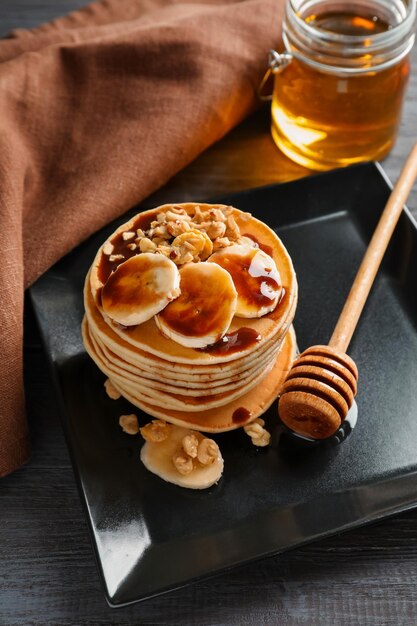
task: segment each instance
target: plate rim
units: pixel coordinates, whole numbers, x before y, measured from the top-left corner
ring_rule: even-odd
[[[397,503],[385,509],[381,497],[380,510],[365,517],[360,517],[343,526],[320,532],[304,540],[285,547],[272,549],[250,557],[242,557],[222,567],[217,568],[159,589],[152,593],[137,594],[133,600],[117,601],[117,593],[110,594],[102,565],[95,537],[94,525],[90,515],[87,497],[82,484],[82,478],[75,459],[75,452],[73,451],[67,409],[59,380],[59,369],[61,365],[48,348],[48,340],[43,327],[36,294],[38,283],[50,274],[54,275],[55,265],[27,290],[34,313],[51,373],[54,387],[59,405],[60,420],[63,428],[67,449],[70,457],[72,469],[79,493],[81,504],[86,515],[91,545],[107,603],[112,608],[122,608],[184,587],[193,583],[223,574],[233,568],[251,564],[264,558],[271,557],[333,535],[360,527],[417,507],[417,494],[415,488],[416,471],[378,481],[382,485],[389,486],[398,481],[411,482],[409,500],[406,504]],[[281,183],[274,183],[220,195],[205,201],[210,202],[226,201],[230,198],[240,197],[263,191],[269,191],[285,185],[295,185],[302,180],[325,178],[330,175],[360,169],[376,171],[390,191],[393,186],[387,174],[379,162],[367,162],[344,168],[340,168],[326,172],[322,172]],[[413,229],[417,232],[417,221],[405,204],[404,212]],[[345,496],[350,492],[354,493],[361,489],[361,485],[339,492]],[[299,502],[278,510],[281,514],[298,506]],[[326,499],[333,499],[334,492],[326,495]],[[121,216],[111,224],[125,217]],[[134,207],[129,212],[140,208]],[[306,500],[300,504],[305,505]]]

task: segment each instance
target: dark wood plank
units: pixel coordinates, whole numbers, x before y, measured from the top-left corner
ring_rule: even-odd
[[[333,537],[274,558],[270,558],[144,603],[115,611],[105,604],[59,420],[59,415],[45,358],[29,310],[26,325],[26,379],[30,424],[33,442],[33,457],[28,465],[0,482],[0,626],[102,626],[136,624],[150,625],[179,624],[251,626],[276,624],[283,625],[319,625],[414,626],[417,622],[417,510],[374,525]],[[148,206],[174,197],[178,200],[201,197],[262,184],[293,179],[306,174],[305,170],[294,165],[277,152],[269,135],[269,114],[264,108],[209,150],[147,201]],[[83,5],[81,0],[2,0],[0,4],[0,35],[15,27],[29,27]],[[409,89],[398,141],[384,165],[390,177],[394,180],[415,137],[417,125],[417,73],[414,69]],[[408,204],[417,216],[417,193],[415,189]]]

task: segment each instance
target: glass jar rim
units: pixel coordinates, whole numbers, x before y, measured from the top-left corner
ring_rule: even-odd
[[[346,44],[354,47],[359,45],[365,40],[372,40],[378,47],[390,42],[395,38],[404,36],[404,34],[412,30],[416,17],[416,8],[417,0],[409,0],[404,19],[394,25],[387,31],[366,36],[358,35],[348,35],[336,33],[322,29],[317,28],[309,24],[300,16],[299,11],[294,5],[295,0],[287,0],[287,8],[290,7],[292,13],[291,17],[302,31],[306,34],[315,39],[319,39],[322,43],[335,44]],[[366,47],[370,49],[369,42]]]

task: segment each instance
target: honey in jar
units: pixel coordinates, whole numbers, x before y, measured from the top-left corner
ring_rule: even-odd
[[[393,146],[399,124],[403,99],[409,73],[409,53],[414,42],[415,0],[354,0],[347,2],[334,0],[287,0],[282,36],[287,52],[271,56],[271,67],[275,75],[272,103],[272,136],[279,148],[292,160],[312,169],[324,170],[367,160],[383,159]]]

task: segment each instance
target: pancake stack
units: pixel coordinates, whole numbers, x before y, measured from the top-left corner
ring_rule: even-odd
[[[295,336],[291,326],[297,304],[297,283],[291,260],[281,241],[271,229],[249,214],[229,206],[188,203],[163,206],[140,214],[118,228],[100,248],[86,278],[84,294],[85,312],[82,329],[84,343],[88,353],[122,396],[149,415],[182,426],[207,432],[220,432],[240,427],[262,414],[276,398],[295,355]]]

